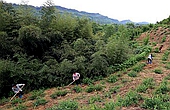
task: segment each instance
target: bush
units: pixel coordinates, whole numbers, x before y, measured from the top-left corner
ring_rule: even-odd
[[[76,86],[71,90],[73,90],[77,93],[78,93],[82,92],[82,88],[78,86]]]
[[[35,107],[40,105],[44,105],[49,101],[47,101],[43,98],[39,98],[41,99],[38,99],[33,103]]]
[[[162,94],[160,95],[156,95],[150,98],[145,98],[143,104],[140,106],[145,109],[156,110],[169,110],[170,106],[169,103],[170,105],[169,100],[170,98],[168,94],[164,94],[166,95]]]
[[[143,99],[142,98],[140,94],[136,94],[138,93],[135,91],[130,90],[124,97],[120,98],[119,96],[118,101],[118,103],[117,101],[118,105],[127,106],[125,107],[132,105],[132,104],[136,104],[137,105],[139,100]]]
[[[13,109],[15,110],[27,110],[27,107],[21,104],[20,104],[15,108]]]
[[[122,86],[119,85],[117,86],[116,86],[112,88],[109,89],[111,90],[108,90],[112,93],[116,93],[119,92],[119,88]]]
[[[159,48],[157,46],[154,50],[155,53],[159,53]]]
[[[170,69],[170,63],[167,63],[165,66],[166,69]]]
[[[96,91],[100,91],[104,88],[100,85],[91,85],[86,88],[86,92],[90,93],[91,92]]]
[[[130,71],[128,74],[128,76],[133,77],[137,77],[137,72],[135,71]]]
[[[84,78],[83,81],[84,84],[89,84],[87,85],[93,84],[93,80],[89,78]]]
[[[160,69],[155,69],[154,72],[158,74],[162,74],[162,70]]]
[[[96,102],[101,102],[102,100],[100,96],[98,95],[96,96],[92,96],[88,101],[89,104],[92,104]]]
[[[136,91],[141,93],[141,92],[145,93],[148,88],[146,85],[141,84],[141,85],[138,86],[136,90]]]
[[[55,110],[77,110],[78,108],[78,103],[76,101],[66,100],[68,101],[63,101],[59,103]]]
[[[13,105],[22,103],[23,102],[21,98],[17,98],[13,100],[12,100],[11,104]]]
[[[115,75],[111,75],[107,78],[107,82],[112,83],[116,83],[114,82],[118,81],[118,77]]]
[[[62,91],[63,90],[58,91],[54,93],[51,95],[49,96],[54,99],[58,97],[59,96],[65,96],[68,92],[65,90]]]
[[[44,96],[45,95],[44,90],[40,89],[42,90],[35,90],[31,92],[31,96],[28,98],[31,100],[37,99]]]
[[[168,57],[170,53],[169,51],[166,51],[162,57],[162,61],[167,61]]]
[[[104,107],[104,110],[116,110],[115,105],[113,102],[108,102],[110,103],[106,103]]]
[[[160,85],[155,91],[155,94],[165,94],[170,91],[170,87],[168,87],[168,82],[167,81],[163,81]]]
[[[132,68],[133,71],[140,72],[143,68],[143,67],[147,65],[144,63],[136,65]]]

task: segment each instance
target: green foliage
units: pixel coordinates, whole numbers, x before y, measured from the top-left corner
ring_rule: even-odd
[[[60,96],[64,96],[69,92],[65,90],[61,91],[63,90],[58,90],[60,91],[57,91],[51,95],[49,96],[54,99]]]
[[[139,85],[136,89],[137,92],[140,92],[145,93],[148,88],[153,89],[154,88],[154,84],[155,84],[153,80],[153,78],[146,78],[148,79],[144,79],[142,83],[142,84]]]
[[[98,95],[96,96],[89,97],[91,98],[87,101],[89,102],[87,103],[92,104],[96,102],[101,102],[102,100],[100,96]]]
[[[8,99],[4,97],[0,99],[0,105],[2,105],[10,101],[8,100],[10,99]]]
[[[83,83],[86,84],[90,85],[93,84],[93,80],[87,77],[83,79]]]
[[[25,105],[19,104],[20,105],[16,105],[18,106],[13,109],[15,110],[27,110],[27,107]]]
[[[165,52],[162,57],[162,61],[167,61],[168,59],[168,57],[170,53],[169,51],[165,51]]]
[[[111,102],[107,102],[109,103],[106,103],[103,109],[104,110],[116,110],[115,103]]]
[[[111,75],[107,78],[107,82],[112,83],[116,83],[114,82],[118,81],[118,77],[115,75]]]
[[[100,91],[104,88],[100,85],[91,85],[93,84],[90,85],[86,88],[86,92],[90,93],[91,92],[96,91]]]
[[[71,90],[73,90],[77,93],[78,93],[82,92],[82,88],[80,86],[76,86]]]
[[[141,106],[142,108],[147,109],[163,110],[168,110],[170,107],[169,103],[170,105],[169,100],[170,98],[168,94],[163,94],[159,95],[154,95],[153,97],[149,98],[145,98],[143,104]]]
[[[12,100],[11,103],[13,105],[17,104],[21,104],[23,102],[21,98],[16,98]]]
[[[159,48],[157,46],[154,50],[155,53],[159,53]]]
[[[37,99],[33,104],[35,108],[36,107],[40,105],[45,105],[48,101],[43,98],[39,98],[41,99]]]
[[[119,88],[122,86],[119,85],[117,86],[116,86],[112,88],[110,88],[109,92],[114,93],[116,93],[120,91]]]
[[[161,43],[162,41],[162,43],[166,41],[166,36],[163,36]]]
[[[63,101],[58,104],[55,110],[74,110],[78,109],[78,103],[77,102],[73,100],[74,101],[70,100],[66,100],[68,101]]]
[[[145,44],[146,46],[149,42],[149,40],[150,36],[147,36],[147,37],[143,39],[144,46]]]
[[[170,69],[170,63],[167,63],[165,66],[166,69]]]
[[[153,42],[152,45],[155,46],[157,45],[157,42]]]
[[[118,103],[117,101],[118,105],[124,106],[128,107],[127,106],[133,105],[131,104],[135,105],[133,104],[137,105],[138,103],[142,98],[140,94],[136,94],[138,93],[135,91],[130,90],[127,94],[123,97],[122,98],[118,97]]]
[[[122,63],[128,59],[129,58],[128,54],[129,55],[128,53],[130,53],[130,49],[128,44],[128,40],[126,38],[120,37],[116,38],[116,36],[114,36],[108,39],[108,41],[109,41],[107,45],[106,43],[106,54],[108,58],[109,62],[109,64],[113,65]]]
[[[137,72],[135,71],[130,71],[128,74],[128,76],[133,77],[137,77]]]
[[[162,70],[158,68],[157,68],[153,71],[157,74],[162,74]]]
[[[143,60],[146,58],[144,57],[148,54],[145,52],[140,53],[142,54],[138,54],[130,58],[121,64],[119,64],[113,67],[115,71],[118,71],[123,70],[127,68],[132,66],[138,62],[138,61]]]
[[[164,79],[166,80],[170,80],[170,72]]]
[[[133,67],[132,70],[136,72],[140,72],[143,68],[143,67],[147,65],[144,63],[141,64],[138,64]]]
[[[38,99],[44,96],[45,96],[44,90],[40,89],[42,90],[35,90],[31,92],[31,96],[28,98],[31,100]]]
[[[170,91],[170,87],[168,86],[168,82],[167,81],[163,81],[160,85],[155,91],[155,94],[165,94]]]

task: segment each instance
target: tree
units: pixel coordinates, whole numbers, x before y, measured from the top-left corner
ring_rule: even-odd
[[[41,29],[37,27],[30,25],[31,26],[26,26],[22,27],[19,31],[19,37],[18,39],[21,45],[25,50],[27,54],[32,55],[36,55],[40,54],[37,52],[39,52],[38,48],[39,44],[39,40],[41,35]]]
[[[55,20],[56,16],[56,13],[55,15],[56,10],[54,4],[51,0],[47,0],[47,2],[45,2],[45,3],[41,9],[40,11],[41,15],[41,17],[40,26],[43,31],[42,33],[46,33],[50,27],[51,24],[54,18]]]
[[[124,61],[128,59],[130,51],[130,48],[129,47],[127,38],[123,37],[118,37],[112,36],[114,37],[109,38],[108,42],[109,41],[106,45],[106,53],[108,60],[109,64],[111,65],[120,64],[124,62]]]

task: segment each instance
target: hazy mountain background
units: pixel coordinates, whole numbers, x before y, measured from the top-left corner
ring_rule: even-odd
[[[117,19],[110,18],[106,16],[102,15],[98,13],[91,13],[83,11],[79,11],[74,9],[70,9],[63,7],[59,6],[55,6],[60,13],[70,13],[74,16],[81,17],[86,17],[93,21],[98,23],[101,24],[124,24],[128,23],[143,24],[150,24],[147,22],[134,22],[130,20],[124,20],[120,21]],[[31,6],[31,7],[36,9],[38,11],[42,8],[41,6],[39,7]],[[18,6],[17,4],[13,4],[14,6]]]

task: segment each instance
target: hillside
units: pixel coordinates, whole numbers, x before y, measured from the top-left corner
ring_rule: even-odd
[[[38,91],[34,91],[30,93],[24,95],[24,99],[20,100],[16,98],[13,101],[9,102],[9,100],[3,103],[1,103],[0,108],[2,110],[25,110],[27,107],[27,110],[47,110],[45,109],[54,110],[59,110],[54,107],[58,105],[62,107],[71,107],[76,106],[75,102],[79,103],[78,104],[78,110],[98,110],[104,107],[108,107],[108,110],[113,110],[113,108],[117,110],[135,110],[156,109],[161,110],[163,106],[170,107],[168,104],[170,105],[170,96],[169,98],[170,92],[170,55],[168,58],[167,52],[170,52],[170,28],[159,27],[159,28],[143,33],[140,37],[136,39],[139,42],[143,41],[149,35],[149,42],[152,47],[153,58],[153,62],[151,65],[147,65],[145,59],[133,67],[127,69],[127,70],[114,73],[108,77],[95,82],[91,85],[81,85],[77,86],[73,84],[69,86],[52,88],[45,90]],[[135,66],[140,65],[140,64],[144,65],[141,71],[138,71],[137,74],[134,74],[130,71],[134,70]],[[158,54],[157,49],[163,44],[162,52]],[[165,100],[161,100],[158,94],[160,93]],[[108,102],[113,102],[117,103],[117,106],[112,103],[108,104]],[[118,102],[122,102],[123,106],[122,108]],[[74,110],[73,108],[68,110]],[[95,90],[92,88],[96,88]],[[61,94],[58,96],[56,95]],[[166,60],[165,58],[166,55]]]

